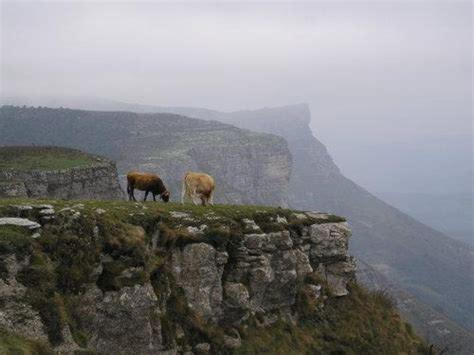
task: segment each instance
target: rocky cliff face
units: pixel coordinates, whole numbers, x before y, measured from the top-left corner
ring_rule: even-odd
[[[76,205],[59,202],[44,205],[25,205],[20,201],[4,201],[0,208],[0,316],[0,326],[23,336],[50,344],[59,352],[86,349],[102,353],[127,353],[150,354],[192,350],[196,352],[238,348],[241,342],[239,330],[241,325],[256,317],[263,325],[271,325],[281,317],[298,320],[298,313],[295,307],[301,291],[305,291],[310,300],[323,304],[327,297],[345,297],[348,293],[348,284],[354,280],[355,262],[347,253],[350,231],[343,219],[328,214],[295,212],[281,209],[237,207],[221,207],[211,210],[170,205],[165,209],[159,204],[96,203],[92,202]],[[216,326],[223,326],[224,332],[217,332]],[[21,219],[36,223],[22,224]]]
[[[8,171],[0,171],[0,180],[4,180],[0,184],[0,197],[19,197],[42,198],[73,199],[119,199],[123,198],[123,193],[118,183],[117,172],[115,164],[108,162],[104,162],[91,167],[80,167],[61,170],[49,171],[34,171],[28,172]]]
[[[213,121],[206,121],[169,114],[139,114],[123,112],[99,112],[59,109],[35,108],[21,108],[5,106],[0,109],[0,141],[5,145],[56,145],[77,148],[93,153],[103,155],[116,161],[122,186],[124,186],[126,173],[131,170],[139,170],[158,173],[172,193],[172,199],[179,200],[182,178],[187,170],[208,172],[217,179],[216,202],[265,204],[284,206],[288,204],[288,184],[291,171],[291,157],[284,139],[270,134],[256,133]],[[57,135],[57,130],[63,133]]]
[[[62,148],[48,147],[16,147],[12,148],[0,147],[0,157],[2,161],[0,168],[0,197],[56,198],[61,199],[120,199],[124,197],[120,188],[117,176],[117,171],[114,163],[104,158],[89,155],[79,152]],[[87,158],[82,166],[74,166],[66,168],[51,169],[51,166],[57,166],[60,158],[54,154],[80,154]],[[26,159],[21,158],[27,155],[33,160],[27,168],[21,165]],[[15,159],[11,159],[7,165],[5,155],[16,155]],[[39,168],[43,159],[48,160],[49,166]],[[27,154],[34,151],[34,157]]]

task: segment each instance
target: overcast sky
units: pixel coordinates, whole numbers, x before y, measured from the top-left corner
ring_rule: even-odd
[[[225,110],[238,110],[305,102],[311,106],[314,133],[326,144],[339,166],[349,176],[374,191],[443,192],[472,187],[472,1],[374,1],[346,1],[271,3],[204,3],[197,1],[179,4],[146,2],[125,3],[101,2],[2,2],[1,27],[1,91],[5,96],[95,96],[129,102],[168,106],[194,106]]]

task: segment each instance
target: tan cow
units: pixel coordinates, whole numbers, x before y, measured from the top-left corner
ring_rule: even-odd
[[[213,178],[209,175],[204,173],[194,172],[187,172],[184,177],[182,190],[181,203],[184,203],[185,197],[192,199],[193,203],[197,205],[200,203],[204,206],[208,204],[213,205],[213,195],[215,187],[215,182]]]

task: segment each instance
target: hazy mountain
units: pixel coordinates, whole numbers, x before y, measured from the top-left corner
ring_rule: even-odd
[[[474,245],[474,228],[473,224],[474,216],[473,205],[474,195],[467,192],[463,194],[438,194],[414,193],[377,192],[376,195],[422,222],[458,240]]]

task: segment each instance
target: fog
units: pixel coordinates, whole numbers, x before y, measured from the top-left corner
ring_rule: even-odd
[[[228,111],[307,102],[313,114],[312,128],[316,136],[325,143],[344,173],[372,191],[389,192],[421,192],[439,194],[472,191],[472,6],[470,1],[380,1],[335,1],[308,3],[192,3],[34,2],[4,2],[1,6],[1,90],[3,96],[79,96],[100,97],[128,102],[167,106],[196,106]]]

